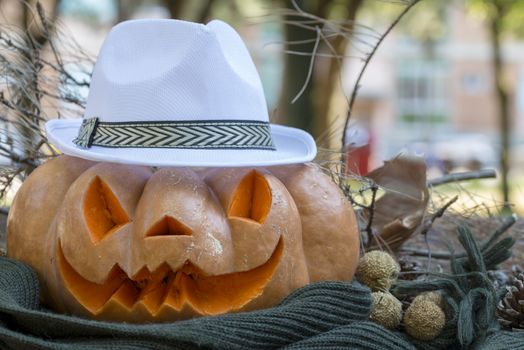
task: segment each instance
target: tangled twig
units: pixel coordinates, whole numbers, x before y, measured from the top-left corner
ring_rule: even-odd
[[[58,32],[54,22],[54,17],[48,18],[44,12],[43,6],[37,1],[35,11],[27,10],[27,16],[32,16],[32,27],[24,26],[20,28],[14,26],[0,25],[0,74],[5,82],[0,89],[0,157],[8,161],[1,166],[0,177],[0,197],[4,196],[16,179],[22,179],[47,158],[57,153],[48,142],[43,130],[44,123],[49,119],[48,115],[63,117],[78,117],[85,105],[85,95],[82,90],[89,86],[90,76],[89,72],[93,64],[92,59],[80,49],[78,45],[70,38]],[[31,6],[29,3],[22,6]]]

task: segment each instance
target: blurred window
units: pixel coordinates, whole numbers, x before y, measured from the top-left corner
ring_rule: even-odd
[[[403,60],[397,65],[398,103],[398,120],[401,125],[408,128],[415,128],[420,130],[421,127],[426,128],[443,127],[447,125],[449,114],[445,84],[447,72],[445,62],[437,60],[425,61],[407,60]]]

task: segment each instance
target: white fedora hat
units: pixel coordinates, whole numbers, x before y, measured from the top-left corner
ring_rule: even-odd
[[[155,20],[127,21],[115,26],[108,35],[98,56],[93,73],[86,107],[83,119],[56,119],[45,123],[49,140],[63,153],[92,160],[156,166],[229,166],[274,165],[311,161],[316,155],[315,142],[309,134],[301,130],[269,123],[266,103],[260,79],[245,45],[234,29],[225,23],[215,20],[205,25],[176,20]]]

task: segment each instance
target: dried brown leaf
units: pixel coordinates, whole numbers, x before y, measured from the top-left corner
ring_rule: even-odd
[[[383,166],[371,172],[366,176],[375,182],[386,193],[375,201],[372,230],[381,237],[373,237],[370,242],[371,249],[387,244],[390,250],[395,251],[413,234],[424,218],[429,198],[429,193],[426,182],[426,166],[423,158],[406,154],[402,154],[386,162]],[[369,220],[369,213],[361,216],[363,220]]]

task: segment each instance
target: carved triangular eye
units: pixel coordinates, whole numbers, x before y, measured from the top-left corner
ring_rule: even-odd
[[[109,186],[97,176],[91,183],[87,191],[84,203],[84,216],[93,242],[97,243],[105,237],[130,221],[128,216]]]
[[[272,202],[272,196],[270,187],[265,177],[256,171],[253,170],[244,177],[234,191],[233,196],[228,213],[230,217],[238,217],[253,220],[259,223],[263,223],[267,216],[271,208]]]
[[[161,236],[192,236],[192,230],[188,227],[181,223],[177,220],[169,216],[163,216],[165,217],[152,226],[150,230],[146,233],[146,237]]]

